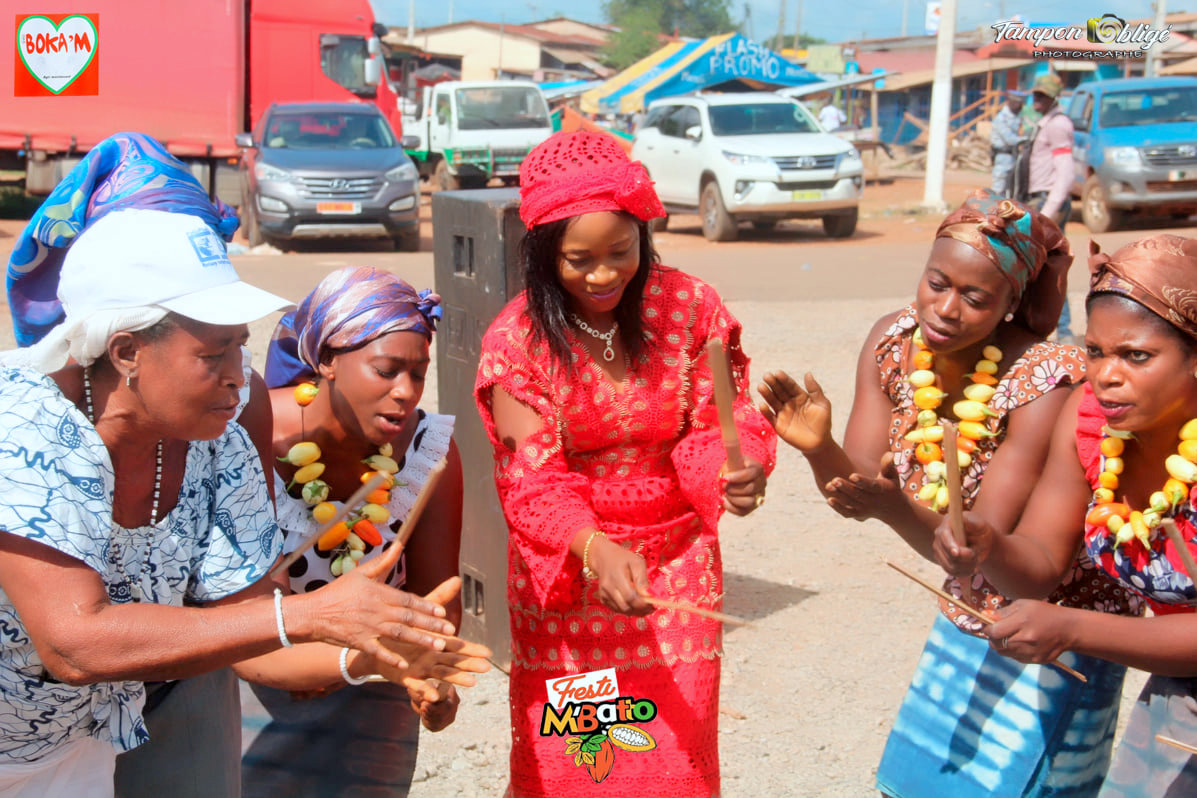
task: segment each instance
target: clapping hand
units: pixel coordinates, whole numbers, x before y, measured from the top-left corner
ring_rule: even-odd
[[[881,459],[878,473],[872,477],[853,472],[848,478],[835,477],[826,486],[828,504],[842,516],[860,521],[870,518],[884,518],[888,513],[887,508],[892,507],[895,502],[905,502],[892,454],[887,452]]]
[[[765,374],[758,390],[764,400],[759,409],[773,426],[781,439],[804,453],[816,451],[831,441],[831,406],[820,385],[809,372],[804,377],[805,389],[783,370]]]
[[[428,689],[408,689],[412,708],[421,718],[422,725],[430,732],[439,732],[454,722],[461,699],[452,685],[440,682],[435,684],[426,682]]]
[[[964,519],[965,546],[957,543],[949,520],[946,516],[936,529],[932,548],[936,562],[950,575],[964,577],[976,573],[988,558],[997,534],[993,527],[980,516],[971,512],[965,512]]]

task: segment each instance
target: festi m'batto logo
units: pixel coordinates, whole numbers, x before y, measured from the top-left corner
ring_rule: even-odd
[[[657,746],[652,735],[638,724],[650,722],[657,716],[657,704],[647,699],[620,695],[615,668],[600,670],[547,679],[546,684],[549,701],[544,704],[539,735],[566,737],[565,755],[573,757],[576,766],[584,767],[595,783],[602,782],[614,768],[616,749],[631,752],[649,751]]]
[[[15,22],[15,43],[17,55],[14,71],[14,96],[98,95],[99,83],[99,14],[61,14],[57,15],[17,14]]]

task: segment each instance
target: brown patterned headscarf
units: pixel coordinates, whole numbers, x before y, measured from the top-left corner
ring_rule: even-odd
[[[968,245],[989,259],[1010,283],[1018,302],[1014,315],[1024,326],[1044,338],[1055,329],[1065,300],[1067,273],[1073,259],[1069,243],[1054,221],[1024,204],[998,195],[987,189],[980,189],[968,198],[962,206],[947,217],[937,231],[936,238],[952,238]]]
[[[1096,242],[1090,241],[1090,296],[1097,293],[1115,293],[1129,297],[1160,316],[1192,338],[1197,339],[1197,240],[1169,234],[1161,234],[1144,238],[1124,246],[1110,255],[1101,252]]]

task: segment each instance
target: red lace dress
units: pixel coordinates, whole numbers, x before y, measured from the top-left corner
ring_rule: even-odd
[[[596,586],[581,576],[582,563],[567,550],[576,531],[593,526],[646,559],[652,595],[718,609],[722,604],[722,567],[716,529],[722,508],[717,474],[725,460],[704,346],[710,337],[720,337],[728,351],[738,389],[736,416],[745,454],[773,469],[776,435],[749,399],[748,360],[740,348],[740,327],[711,287],[679,271],[660,266],[647,281],[643,309],[647,347],[618,386],[611,383],[578,340],[571,342],[572,369],[555,368],[544,343],[533,342],[523,294],[508,305],[485,334],[475,392],[479,410],[495,450],[497,487],[509,529],[509,607],[513,645],[510,688],[512,725],[511,788],[514,796],[718,796],[717,722],[721,644],[721,624],[686,613],[659,609],[643,619],[614,613],[599,603]],[[615,669],[619,697],[651,701],[656,713],[626,720],[656,741],[652,750],[632,750],[602,742],[614,716],[601,716],[597,731],[584,727],[545,734],[547,680],[604,669]],[[496,439],[489,396],[496,385],[537,411],[543,426],[513,452]],[[598,750],[576,750],[580,742]]]
[[[1058,387],[1080,382],[1085,374],[1079,348],[1043,342],[1032,346],[1010,366],[1001,378],[989,405],[999,416],[989,419],[988,426],[997,436],[980,440],[970,466],[962,475],[962,495],[965,509],[971,509],[980,488],[982,476],[999,445],[1004,441],[1009,413]],[[914,457],[915,444],[904,440],[904,435],[917,426],[918,409],[913,403],[913,390],[907,380],[913,331],[917,325],[916,310],[908,305],[883,335],[875,350],[882,387],[893,405],[889,435],[890,447],[904,491],[913,498],[924,483],[923,465]],[[1048,600],[1062,605],[1123,614],[1138,614],[1139,606],[1096,567],[1082,549],[1065,579]],[[972,584],[974,601],[983,596],[984,608],[992,612],[1006,603],[1006,599],[980,575],[975,575]],[[973,617],[942,601],[940,610],[961,629],[977,634],[982,627]],[[945,582],[945,590],[955,596],[962,596],[959,580],[952,576]]]

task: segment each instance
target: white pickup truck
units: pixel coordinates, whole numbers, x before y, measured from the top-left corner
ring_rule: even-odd
[[[552,129],[547,104],[538,86],[532,82],[504,80],[500,81],[448,81],[425,87],[413,113],[405,113],[402,120],[404,135],[418,137],[419,145],[407,151],[419,169],[422,177],[435,179],[441,189],[482,188],[493,178],[499,178],[508,184],[516,184],[520,165],[531,149],[551,135]]]

